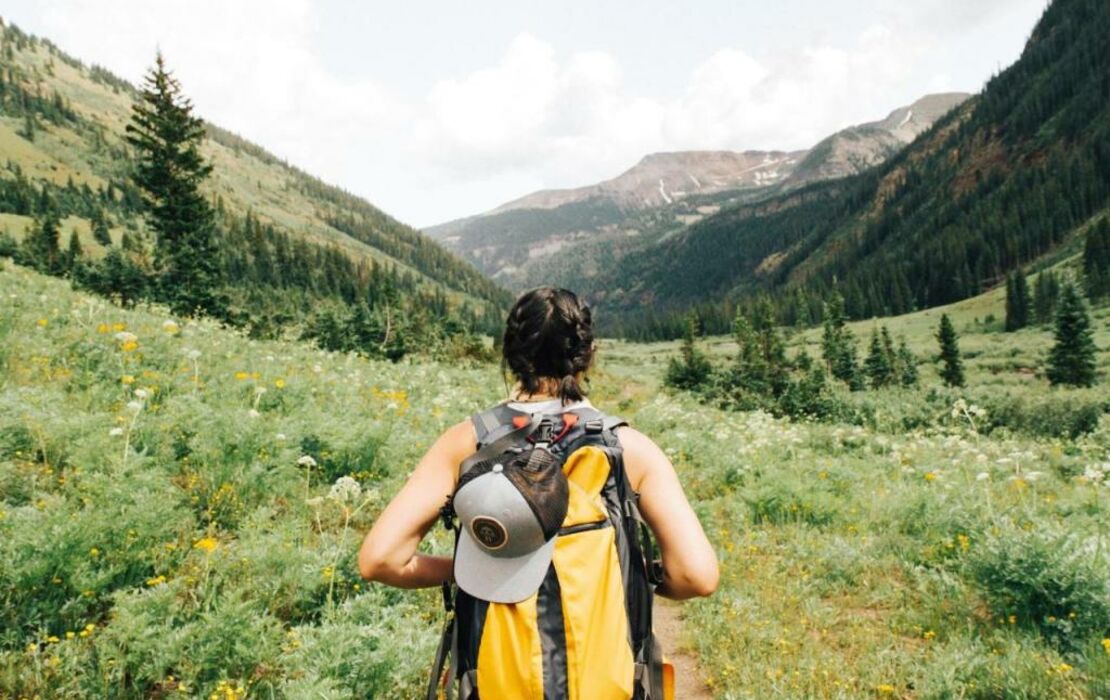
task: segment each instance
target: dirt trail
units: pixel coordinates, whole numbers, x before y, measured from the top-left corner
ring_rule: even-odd
[[[664,654],[674,667],[676,679],[675,700],[712,700],[713,696],[703,682],[697,659],[689,649],[684,648],[681,642],[682,623],[680,619],[680,604],[656,596],[653,617],[653,627],[663,646]]]

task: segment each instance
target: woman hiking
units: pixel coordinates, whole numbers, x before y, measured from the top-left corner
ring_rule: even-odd
[[[509,313],[503,337],[503,363],[516,379],[508,399],[447,429],[429,449],[366,536],[357,560],[362,578],[402,588],[443,586],[449,614],[427,695],[464,700],[664,700],[669,686],[666,665],[650,627],[653,593],[677,600],[712,594],[718,583],[718,561],[666,455],[649,437],[591,405],[584,386],[595,352],[590,309],[568,290],[542,286],[520,295]],[[440,520],[457,532],[454,556],[433,556],[416,551],[424,535]]]

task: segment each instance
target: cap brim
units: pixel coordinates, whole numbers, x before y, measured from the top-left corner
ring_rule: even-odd
[[[485,552],[473,539],[468,529],[464,527],[459,530],[459,539],[454,558],[454,574],[457,585],[464,591],[478,599],[499,603],[517,603],[525,600],[537,592],[543,581],[552,559],[556,538],[552,537],[540,547],[524,556],[512,558],[494,557]]]

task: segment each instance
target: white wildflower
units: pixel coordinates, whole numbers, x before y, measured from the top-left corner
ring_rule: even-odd
[[[123,436],[124,432],[123,428],[119,427],[114,427],[110,429],[109,434],[110,436],[114,437]]]
[[[142,408],[142,403],[139,401],[131,401],[126,404],[127,409],[134,413],[138,413]]]
[[[201,355],[201,351],[194,349],[189,349],[186,353],[187,358],[193,360],[197,360]]]
[[[253,419],[256,418],[260,417],[261,414],[257,410],[252,408],[248,410],[248,416]]]
[[[121,343],[137,342],[138,338],[135,334],[126,331],[122,331],[115,334],[115,339]]]
[[[143,388],[139,388],[134,391],[135,397],[141,400],[146,400],[149,396],[149,391]]]
[[[310,455],[302,455],[297,461],[297,465],[304,467],[313,468],[317,466],[317,461]]]
[[[345,503],[357,501],[362,492],[361,487],[357,481],[349,476],[340,476],[332,486],[327,497],[341,503]]]
[[[977,474],[976,479],[978,481],[984,481],[990,479],[990,474],[987,472],[981,472]]]
[[[283,433],[277,433],[274,438],[278,441],[285,441],[287,438],[285,434]]]

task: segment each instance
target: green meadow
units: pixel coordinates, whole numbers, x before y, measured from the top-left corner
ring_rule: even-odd
[[[420,695],[442,617],[438,591],[404,592],[360,581],[354,563],[361,537],[428,445],[445,427],[505,395],[497,366],[442,364],[412,356],[397,364],[319,350],[306,343],[255,340],[207,321],[186,321],[153,307],[124,310],[5,261],[0,272],[0,698],[411,698]],[[844,394],[872,417],[859,425],[796,422],[759,412],[727,412],[662,389],[661,376],[677,345],[603,341],[591,386],[595,404],[629,419],[669,453],[722,561],[722,583],[715,596],[682,605],[683,645],[698,655],[707,686],[717,698],[1110,698],[1110,434],[1105,389],[1052,390],[1043,377],[1048,328],[1001,333],[1002,303],[997,291],[950,307],[880,321],[907,340],[920,359],[921,387]],[[968,369],[968,389],[942,389],[935,367],[932,331],[942,310],[953,315]],[[1110,362],[1110,315],[1104,306],[1094,316],[1104,381]],[[725,362],[733,348],[722,338],[705,341],[716,361]],[[445,552],[451,541],[437,528],[427,546]],[[862,349],[872,322],[852,325]],[[809,331],[790,338],[794,347],[819,338]]]

